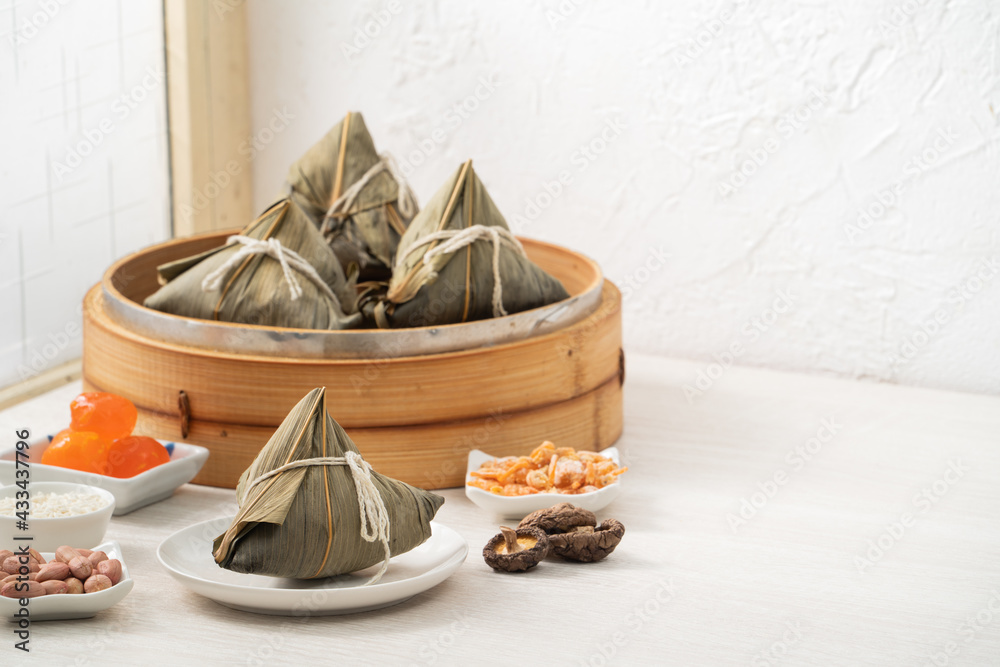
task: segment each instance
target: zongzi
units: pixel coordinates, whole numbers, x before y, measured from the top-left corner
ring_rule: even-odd
[[[290,199],[283,199],[274,204],[238,235],[230,237],[226,246],[157,267],[162,287],[144,301],[146,306],[161,311],[183,316],[247,324],[314,329],[343,329],[357,327],[362,319],[355,306],[356,296],[354,285],[346,279],[338,261],[315,227],[298,205]]]
[[[415,548],[431,536],[430,522],[444,501],[442,497],[377,473],[360,455],[352,440],[327,412],[325,388],[313,389],[293,409],[241,477],[236,490],[239,509],[229,529],[213,541],[214,559],[220,566],[237,572],[280,577],[311,579],[350,573],[381,563],[382,567],[367,583],[375,583],[385,571],[389,558]]]
[[[415,197],[388,154],[379,155],[360,113],[351,112],[291,166],[286,180],[292,196],[318,225],[348,275],[356,265],[361,280],[388,279],[399,240],[417,211],[417,203]]]
[[[401,239],[387,293],[371,306],[371,314],[380,328],[423,326],[463,322],[501,316],[553,303],[569,296],[562,284],[530,260],[474,171],[470,160],[462,165],[415,218]]]

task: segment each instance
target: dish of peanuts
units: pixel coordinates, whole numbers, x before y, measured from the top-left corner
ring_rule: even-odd
[[[119,543],[107,541],[88,549],[65,545],[53,552],[39,551],[15,544],[12,550],[0,547],[0,615],[16,622],[28,616],[31,621],[89,618],[115,605],[127,596],[134,586]]]
[[[65,545],[59,547],[52,558],[47,560],[42,554],[31,548],[17,554],[9,550],[0,550],[0,566],[6,575],[0,583],[0,596],[11,598],[31,598],[47,595],[96,593],[110,588],[121,581],[123,573],[122,561],[111,558],[102,550],[78,549]]]

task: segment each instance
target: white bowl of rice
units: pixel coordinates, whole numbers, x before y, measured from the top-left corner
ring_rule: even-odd
[[[28,482],[22,486],[15,485],[0,487],[0,548],[16,551],[18,546],[26,545],[40,551],[55,551],[59,546],[68,545],[77,548],[90,548],[102,542],[115,507],[115,496],[109,492],[94,486],[65,482]],[[29,503],[27,510],[22,503],[27,499]]]

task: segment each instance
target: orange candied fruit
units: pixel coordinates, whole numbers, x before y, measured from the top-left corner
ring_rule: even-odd
[[[60,431],[54,436],[50,440],[50,444],[55,442],[60,439],[66,437],[73,429],[67,428]]]
[[[95,433],[109,441],[112,441],[129,436],[136,425],[137,411],[132,402],[125,398],[114,394],[103,392],[90,392],[80,394],[71,403],[71,419],[70,430]]]
[[[107,451],[107,461],[108,475],[118,478],[127,478],[132,477],[162,464],[169,462],[170,456],[167,450],[161,443],[154,439],[146,436],[129,436],[115,440]]]
[[[84,431],[74,431],[67,429],[56,435],[43,453],[41,459],[41,463],[91,473],[104,474],[106,455],[111,443],[97,433]]]

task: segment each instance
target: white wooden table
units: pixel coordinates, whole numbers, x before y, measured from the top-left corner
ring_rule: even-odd
[[[599,516],[619,518],[628,528],[620,548],[605,562],[581,565],[548,561],[524,575],[495,574],[481,561],[480,548],[497,530],[497,522],[467,501],[460,489],[449,490],[437,520],[458,530],[471,545],[467,562],[448,581],[393,608],[353,615],[302,619],[262,616],[231,610],[181,588],[157,563],[154,550],[164,537],[192,523],[221,515],[234,499],[233,491],[187,485],[168,500],[113,520],[107,536],[120,542],[136,582],[133,592],[119,605],[90,620],[38,623],[32,627],[30,657],[13,649],[14,635],[0,631],[0,665],[272,664],[603,665],[998,665],[1000,656],[1000,398],[847,381],[742,368],[730,368],[709,389],[689,402],[682,390],[706,365],[636,356],[629,359],[626,389],[626,431],[619,443],[630,468],[621,497]],[[77,385],[71,385],[0,413],[0,438],[26,426],[38,432],[64,427]]]

